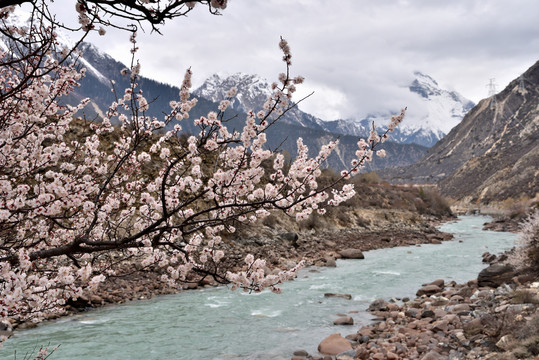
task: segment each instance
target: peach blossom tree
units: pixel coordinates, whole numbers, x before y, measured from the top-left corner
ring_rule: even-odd
[[[49,313],[62,312],[67,299],[79,297],[83,290],[92,291],[109,276],[113,275],[123,266],[160,270],[162,281],[179,288],[194,274],[213,277],[217,282],[256,292],[267,288],[280,293],[279,283],[294,278],[299,267],[271,275],[264,274],[265,261],[247,253],[242,263],[232,267],[225,262],[227,255],[222,249],[222,235],[235,232],[235,223],[248,224],[269,215],[271,211],[281,211],[301,221],[314,212],[324,213],[326,207],[338,205],[354,195],[353,185],[343,184],[342,180],[358,173],[388,133],[378,135],[374,128],[368,140],[358,140],[357,158],[335,183],[324,187],[318,185],[323,163],[337,146],[337,140],[322,146],[317,156],[311,158],[301,138],[297,139],[298,155],[286,168],[283,154],[265,147],[267,129],[275,125],[295,104],[290,99],[304,78],[291,75],[291,51],[283,38],[278,44],[283,53],[284,69],[263,107],[249,112],[241,132],[227,129],[230,101],[236,94],[236,89],[230,89],[215,110],[202,117],[191,119],[190,113],[198,101],[190,97],[191,71],[187,70],[177,98],[171,101],[162,118],[149,117],[147,113],[151,104],[138,86],[140,63],[134,62],[124,72],[131,85],[120,94],[99,122],[86,123],[76,119],[76,115],[90,100],[71,105],[61,105],[59,100],[76,88],[86,72],[77,68],[77,51],[59,48],[54,27],[38,23],[25,27],[9,24],[10,7],[0,8],[0,31],[10,39],[0,50],[0,283],[0,320],[11,318],[21,321],[40,321]],[[196,135],[185,135],[181,125],[191,120],[198,128]],[[404,111],[393,117],[389,132],[403,119]],[[130,38],[136,53],[136,35],[134,31]],[[75,131],[82,126],[83,133]]]

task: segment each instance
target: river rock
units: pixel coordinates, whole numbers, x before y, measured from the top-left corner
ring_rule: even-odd
[[[424,286],[421,288],[416,292],[416,296],[428,295],[432,295],[437,293],[441,291],[442,289],[436,285],[430,284],[425,286]]]
[[[427,236],[427,238],[430,242],[432,244],[440,244],[442,243],[442,239],[434,235],[435,236],[430,235],[432,236]]]
[[[448,330],[448,322],[443,320],[442,320],[435,322],[433,325],[433,331],[440,331],[444,333]]]
[[[337,319],[334,321],[334,325],[353,325],[354,323],[354,321],[352,317],[348,316],[344,317],[341,317]]]
[[[482,262],[485,263],[491,264],[496,260],[497,256],[494,254],[488,253],[490,252],[486,252],[482,254]]]
[[[405,316],[409,317],[410,318],[417,318],[419,313],[418,309],[410,308],[405,311]]]
[[[337,266],[335,258],[331,257],[327,257],[329,258],[325,259],[325,266],[330,267],[335,267]]]
[[[461,314],[469,313],[471,309],[469,304],[467,303],[459,303],[461,304],[452,305],[454,306],[450,307],[450,311],[453,313]]]
[[[443,358],[441,355],[434,351],[430,351],[422,357],[421,360],[438,360]]]
[[[293,232],[286,232],[288,233],[283,233],[279,235],[280,238],[286,241],[287,241],[291,242],[294,247],[297,247],[298,245],[298,241],[299,237],[297,233]]]
[[[442,279],[437,279],[428,284],[429,285],[434,285],[438,286],[438,287],[443,289],[445,285],[445,281]]]
[[[325,246],[325,247],[330,248],[334,248],[338,245],[335,242],[327,239],[323,241],[323,242]]]
[[[449,304],[454,304],[463,303],[465,299],[462,296],[458,295],[452,295],[450,299]]]
[[[298,351],[294,351],[293,355],[295,356],[299,356],[306,357],[309,355],[307,351],[303,350],[296,350]]]
[[[347,248],[349,249],[346,249],[339,251],[339,254],[345,259],[364,259],[364,255],[361,250],[352,248]]]
[[[421,318],[435,318],[435,314],[433,310],[427,309],[426,309],[421,312]]]
[[[510,282],[515,274],[513,268],[510,266],[497,263],[484,269],[480,272],[478,276],[477,281],[479,287],[489,287],[496,288],[505,283]]]
[[[349,350],[339,354],[336,356],[336,360],[354,360],[354,359],[356,356],[356,351],[354,350]]]
[[[352,298],[351,294],[344,294],[330,293],[326,293],[325,292],[324,297],[334,297],[343,298],[349,300],[353,299]]]
[[[10,323],[6,321],[0,321],[0,336],[4,336],[9,337],[11,336],[13,331],[11,323]]]
[[[326,338],[319,344],[318,349],[319,352],[326,355],[337,355],[352,349],[351,343],[346,339],[342,337],[340,333],[334,333]]]
[[[388,306],[389,304],[385,300],[380,298],[372,302],[369,306],[367,310],[370,311],[388,311]]]
[[[480,334],[483,330],[483,325],[480,318],[476,318],[472,320],[463,324],[463,329],[466,335],[468,336],[472,336]]]
[[[468,286],[465,286],[461,288],[454,294],[461,296],[465,298],[468,298],[472,296],[476,290],[472,287]]]

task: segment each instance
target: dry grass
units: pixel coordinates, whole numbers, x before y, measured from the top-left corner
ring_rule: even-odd
[[[535,292],[530,290],[524,289],[518,289],[520,290],[515,290],[511,296],[511,303],[516,304],[539,304],[539,298]]]

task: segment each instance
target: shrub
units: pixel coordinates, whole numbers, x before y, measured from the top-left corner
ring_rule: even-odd
[[[381,179],[376,172],[372,171],[373,172],[364,173],[359,175],[357,180],[359,180],[357,182],[368,184],[377,184],[381,183]]]
[[[511,302],[515,304],[538,304],[539,302],[539,298],[535,296],[535,292],[533,292],[529,290],[523,289],[518,289],[520,290],[515,290],[511,296]]]
[[[272,228],[279,222],[277,217],[273,214],[270,214],[270,215],[262,219],[262,223],[266,226]]]
[[[439,217],[444,216],[451,216],[452,212],[449,203],[446,198],[443,197],[436,188],[428,188],[426,189],[420,188],[419,193],[420,198],[423,200],[427,207],[425,213]]]
[[[539,335],[536,335],[529,338],[524,342],[524,346],[530,354],[535,356],[539,355]]]
[[[507,262],[518,269],[528,269],[537,273],[539,272],[539,210],[535,210],[526,220],[521,223],[520,228],[521,232],[517,240],[517,245],[514,251],[508,257]]]

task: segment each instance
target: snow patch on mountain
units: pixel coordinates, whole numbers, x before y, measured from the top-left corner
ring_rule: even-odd
[[[416,78],[409,87],[410,91],[420,96],[423,101],[426,108],[426,115],[422,118],[410,122],[415,124],[415,128],[429,129],[435,132],[437,131],[446,134],[461,121],[464,116],[475,104],[456,92],[441,89],[437,82],[431,77],[416,71],[414,75]]]
[[[85,59],[81,57],[77,59],[83,66],[85,68],[93,74],[98,80],[104,84],[108,85],[110,84],[110,80],[106,77],[94,67]]]
[[[19,27],[29,26],[32,19],[31,13],[17,7],[14,12],[7,18],[7,23]],[[79,63],[85,68],[102,83],[108,85],[110,84],[110,80],[94,67],[88,60],[81,56],[71,55],[71,60],[76,61]],[[76,41],[71,38],[67,32],[63,31],[56,31],[56,40],[59,44],[58,49],[64,47],[68,49],[72,49],[76,45]],[[103,59],[112,59],[111,57],[99,51],[95,46],[88,43],[83,43],[81,47],[86,46],[92,48],[92,54]],[[0,38],[0,47],[5,51],[10,51],[4,40]]]

